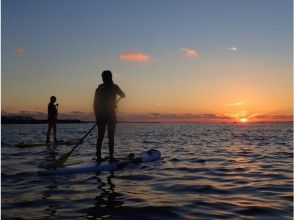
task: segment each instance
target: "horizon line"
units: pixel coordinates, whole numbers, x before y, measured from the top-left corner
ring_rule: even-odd
[[[162,117],[154,118],[144,118],[144,114],[142,117],[138,117],[128,118],[121,117],[118,121],[118,123],[231,123],[244,123],[242,124],[251,123],[289,123],[294,121],[293,116],[287,115],[276,117],[271,117],[249,118],[245,120],[240,120],[245,118],[238,118],[228,117],[224,118],[220,117],[218,118],[208,117],[204,117],[196,118],[198,117],[182,118],[171,118],[173,117],[166,118]],[[37,115],[31,114],[25,113],[27,114],[19,114],[11,113],[7,115],[1,113],[1,122],[4,120],[10,120],[3,117],[12,117],[11,121],[12,120],[18,121],[47,121],[45,114],[40,115],[36,118]],[[84,122],[86,123],[93,122],[94,124],[95,120],[91,117],[84,117],[84,118],[71,115],[66,115],[59,117],[59,121],[66,120],[74,120]],[[21,117],[21,119],[13,119],[13,117]],[[27,117],[27,119],[24,118]]]

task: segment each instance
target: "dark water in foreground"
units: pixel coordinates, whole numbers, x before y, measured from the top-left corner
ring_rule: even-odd
[[[293,184],[292,165],[293,154],[292,123],[279,124],[244,124],[240,125],[218,124],[118,124],[115,154],[121,157],[131,152],[141,152],[151,148],[161,150],[163,160],[141,165],[131,165],[112,174],[106,172],[99,174],[92,173],[56,176],[41,176],[35,175],[42,165],[70,149],[70,146],[60,146],[56,148],[38,147],[27,149],[18,148],[14,146],[19,141],[35,142],[43,141],[45,137],[46,125],[2,125],[2,199],[1,203],[2,219],[115,219],[271,219],[292,219]],[[93,157],[95,150],[96,130],[74,153],[66,163],[73,163],[87,161]],[[76,137],[81,137],[90,128],[92,124],[65,124],[59,126],[59,139],[67,140]],[[108,152],[106,143],[104,147],[104,156]]]

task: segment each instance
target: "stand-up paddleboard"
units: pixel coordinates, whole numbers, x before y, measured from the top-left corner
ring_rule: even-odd
[[[120,169],[125,166],[132,163],[136,164],[143,163],[151,162],[160,159],[161,155],[160,151],[152,149],[136,157],[129,157],[129,159],[124,159],[117,162],[109,163],[108,161],[99,163],[95,161],[92,161],[84,163],[66,166],[64,167],[52,169],[45,171],[40,172],[39,174],[44,175],[53,175],[68,174],[85,173],[89,172],[110,171]]]
[[[52,142],[46,143],[47,142],[39,143],[27,143],[21,142],[15,145],[17,147],[23,148],[34,147],[49,146],[66,145],[74,145],[78,144],[80,140],[76,139],[73,140],[65,141]]]

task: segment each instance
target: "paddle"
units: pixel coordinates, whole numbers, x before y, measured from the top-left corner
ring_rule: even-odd
[[[55,161],[55,167],[58,167],[63,165],[65,161],[69,158],[72,153],[84,140],[96,126],[96,122],[93,126],[81,140],[80,138],[80,140],[72,149],[72,150],[65,154],[64,154],[59,158]]]

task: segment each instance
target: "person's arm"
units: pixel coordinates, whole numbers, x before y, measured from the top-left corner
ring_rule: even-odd
[[[126,96],[123,91],[119,88],[120,87],[116,85],[116,94],[120,96],[120,98],[125,98]]]
[[[93,108],[95,115],[96,113],[96,109],[97,111],[96,107],[97,103],[97,91],[95,90],[94,100],[93,104]]]
[[[93,109],[95,114],[97,113],[98,107],[98,99],[100,91],[99,86],[95,91],[95,93],[93,105]]]
[[[48,119],[49,119],[51,115],[51,112],[50,105],[49,103],[47,109],[48,117],[47,115]]]
[[[54,106],[55,110],[54,114],[55,112],[55,117],[57,120],[58,110],[58,104],[57,104],[55,105]]]

